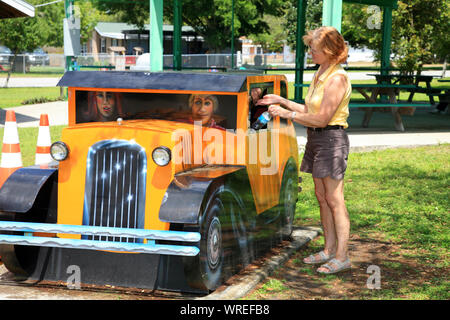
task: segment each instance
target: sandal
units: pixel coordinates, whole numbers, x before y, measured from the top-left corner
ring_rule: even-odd
[[[307,258],[303,259],[303,262],[306,264],[318,264],[326,262],[335,257],[335,254],[332,254],[328,255],[323,252],[325,251],[321,251],[316,254],[308,256]],[[316,257],[319,256],[319,258]],[[308,262],[307,260],[308,258]]]
[[[340,261],[334,258],[327,263],[322,265],[320,268],[325,268],[329,270],[326,272],[317,270],[317,272],[324,274],[332,274],[346,270],[350,269],[351,267],[351,263],[348,257],[344,262]]]

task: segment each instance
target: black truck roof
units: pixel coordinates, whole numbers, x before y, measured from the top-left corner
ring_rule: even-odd
[[[117,71],[67,71],[56,86],[69,87],[92,88],[136,89],[174,90],[189,91],[208,91],[231,92],[239,92],[246,91],[246,85],[247,75],[238,74],[210,73],[194,73],[172,72],[139,72]]]

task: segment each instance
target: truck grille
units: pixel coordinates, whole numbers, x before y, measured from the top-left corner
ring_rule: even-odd
[[[106,140],[93,144],[88,153],[87,162],[85,192],[83,219],[83,225],[128,228],[144,228],[145,208],[146,173],[147,163],[145,149],[133,142],[121,140]],[[95,236],[83,236],[84,239],[94,240],[128,242],[142,242],[142,239],[119,237]]]

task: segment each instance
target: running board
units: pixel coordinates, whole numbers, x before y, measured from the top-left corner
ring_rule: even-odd
[[[201,235],[195,232],[172,231],[120,228],[55,224],[5,221],[0,221],[0,230],[25,232],[25,235],[0,235],[0,244],[8,244],[67,248],[114,251],[185,256],[196,256],[199,252],[198,247],[194,246],[177,245],[155,244],[153,240],[196,242],[200,241]],[[135,243],[108,241],[76,239],[68,239],[64,238],[32,236],[32,232],[47,233],[76,234],[98,236],[139,238],[152,240],[147,243]]]

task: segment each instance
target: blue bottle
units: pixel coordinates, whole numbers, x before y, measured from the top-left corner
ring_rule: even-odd
[[[251,128],[255,130],[258,130],[266,126],[267,124],[271,119],[272,118],[268,111],[266,111],[260,115],[256,121],[252,124]]]

